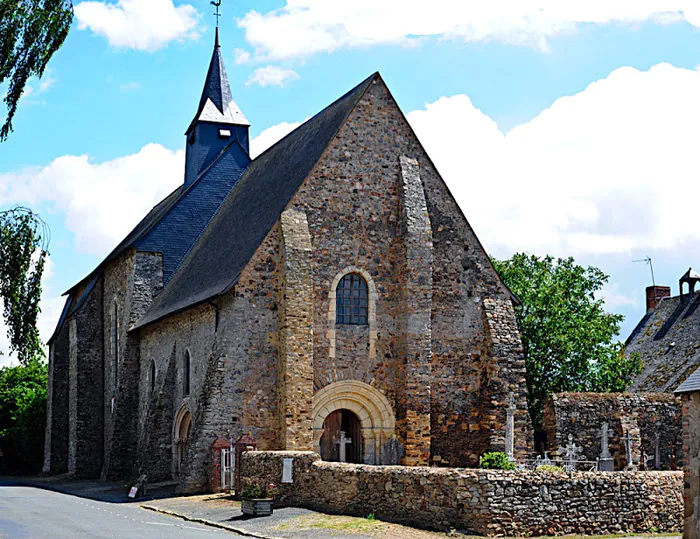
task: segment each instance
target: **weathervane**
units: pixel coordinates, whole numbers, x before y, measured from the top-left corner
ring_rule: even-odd
[[[636,260],[632,261],[635,263],[643,262],[649,265],[650,266],[652,281],[652,285],[655,286],[655,281],[653,269],[652,258],[647,255],[644,259]]]
[[[215,15],[216,19],[216,25],[217,29],[219,25],[219,18],[221,15],[219,12],[219,8],[221,4],[222,0],[214,1],[209,2],[216,7],[216,11]]]

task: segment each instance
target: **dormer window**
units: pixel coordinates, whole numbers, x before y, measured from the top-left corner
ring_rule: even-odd
[[[219,138],[230,138],[231,134],[231,131],[228,129],[219,129]]]

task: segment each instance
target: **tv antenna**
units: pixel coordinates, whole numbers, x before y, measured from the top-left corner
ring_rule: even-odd
[[[652,285],[655,286],[655,281],[653,269],[652,258],[647,255],[644,259],[634,260],[633,259],[633,263],[646,263],[650,268],[652,280]]]

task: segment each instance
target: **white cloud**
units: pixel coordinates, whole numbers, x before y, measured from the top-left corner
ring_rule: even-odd
[[[282,68],[278,66],[269,65],[267,66],[258,68],[254,72],[245,83],[246,87],[256,83],[262,87],[271,86],[276,86],[283,87],[289,82],[300,78],[297,72],[291,69]]]
[[[620,285],[609,283],[601,290],[595,293],[596,299],[603,299],[605,303],[605,309],[609,312],[619,311],[619,307],[630,306],[637,306],[639,303],[636,298],[628,295],[620,289]]]
[[[244,50],[237,47],[234,51],[234,58],[236,64],[244,64],[250,61],[251,57],[250,52]]]
[[[584,3],[579,0],[492,0],[485,2],[458,0],[435,0],[429,4],[418,0],[356,0],[352,2],[341,0],[287,0],[285,7],[265,13],[250,10],[237,24],[246,31],[246,39],[255,50],[256,59],[269,61],[303,57],[321,52],[331,52],[341,48],[366,46],[387,43],[407,43],[426,36],[431,36],[475,42],[493,40],[547,50],[550,37],[573,31],[581,24],[637,23],[648,20],[665,24],[682,19],[695,26],[700,26],[700,4],[695,0],[592,0]]]
[[[76,247],[79,251],[104,255],[117,245],[150,209],[183,181],[184,151],[171,151],[158,144],[147,144],[138,153],[95,164],[86,155],[78,156],[67,155],[58,158],[43,168],[35,167],[16,172],[0,174],[0,205],[24,204],[34,207],[39,204],[47,204],[51,210],[65,214],[65,227],[75,235]]]
[[[293,123],[282,122],[264,130],[256,137],[253,138],[250,143],[251,157],[255,158],[275,143],[302,124],[304,122],[291,122]]]
[[[187,39],[196,39],[199,35],[198,27],[199,15],[193,5],[185,4],[176,7],[172,0],[118,0],[117,4],[97,1],[83,1],[74,6],[75,15],[79,23],[79,29],[89,29],[96,34],[106,37],[111,46],[116,47],[150,51],[154,51],[162,48],[172,41],[183,41]]]
[[[140,89],[141,88],[141,84],[137,82],[128,82],[130,83],[125,83],[121,84],[119,88],[121,93],[129,93]]]
[[[620,68],[575,95],[561,98],[533,119],[504,134],[493,121],[476,108],[465,94],[442,98],[420,110],[409,113],[407,117],[490,253],[501,256],[524,250],[541,254],[598,254],[628,252],[635,249],[672,249],[685,242],[700,240],[700,229],[688,204],[692,200],[700,166],[697,152],[700,142],[700,72],[659,64],[644,72],[628,67]]]

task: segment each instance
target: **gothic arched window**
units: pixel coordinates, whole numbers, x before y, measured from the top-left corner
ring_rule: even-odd
[[[187,397],[190,393],[190,388],[191,366],[191,360],[189,351],[186,351],[185,353],[183,373],[183,396]]]
[[[368,285],[364,278],[358,273],[348,273],[339,281],[336,291],[336,324],[341,325],[368,325]]]

